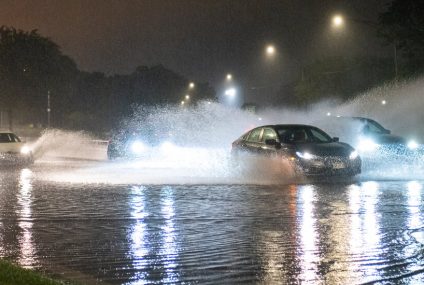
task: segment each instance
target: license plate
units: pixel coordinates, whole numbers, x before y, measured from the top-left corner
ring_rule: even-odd
[[[334,162],[332,163],[333,169],[340,169],[345,168],[345,164],[342,162]]]

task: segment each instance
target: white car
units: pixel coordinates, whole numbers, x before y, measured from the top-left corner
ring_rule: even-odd
[[[18,136],[13,133],[9,131],[0,132],[0,164],[5,162],[7,163],[28,164],[32,164],[34,161],[32,152],[30,148],[24,144]]]

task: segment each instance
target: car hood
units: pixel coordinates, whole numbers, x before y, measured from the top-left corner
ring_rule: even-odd
[[[350,145],[343,143],[335,142],[331,142],[333,143],[321,143],[307,144],[297,145],[295,146],[295,150],[301,152],[307,152],[314,155],[323,156],[349,156],[352,151],[354,150]]]

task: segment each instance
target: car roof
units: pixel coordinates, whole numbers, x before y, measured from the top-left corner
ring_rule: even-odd
[[[364,117],[352,116],[353,117],[347,116],[337,116],[338,119],[346,119],[350,120],[363,121],[376,121],[373,119]]]
[[[273,125],[269,125],[259,126],[255,128],[263,128],[267,127],[274,128],[294,128],[299,127],[299,128],[303,127],[312,128],[318,128],[318,127],[310,125],[304,124],[277,124]]]

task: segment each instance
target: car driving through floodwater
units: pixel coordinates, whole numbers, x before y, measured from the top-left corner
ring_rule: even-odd
[[[391,133],[391,131],[385,128],[375,120],[363,117],[350,117],[338,116],[331,119],[331,125],[333,133],[339,137],[352,145],[361,153],[367,153],[369,154],[377,152],[388,155],[407,155],[409,156],[418,154],[422,148],[417,142],[417,141],[411,138],[409,139]]]
[[[34,163],[33,155],[31,149],[27,146],[21,140],[17,135],[12,132],[8,131],[2,131],[0,134],[0,164],[24,164],[26,165]]]
[[[244,134],[238,139],[232,143],[232,153],[236,158],[244,153],[264,156],[277,157],[289,163],[298,174],[308,175],[331,175],[353,176],[361,173],[361,160],[356,150],[349,145],[338,141],[338,138],[331,138],[327,133],[316,127],[308,125],[268,125],[258,127]]]

